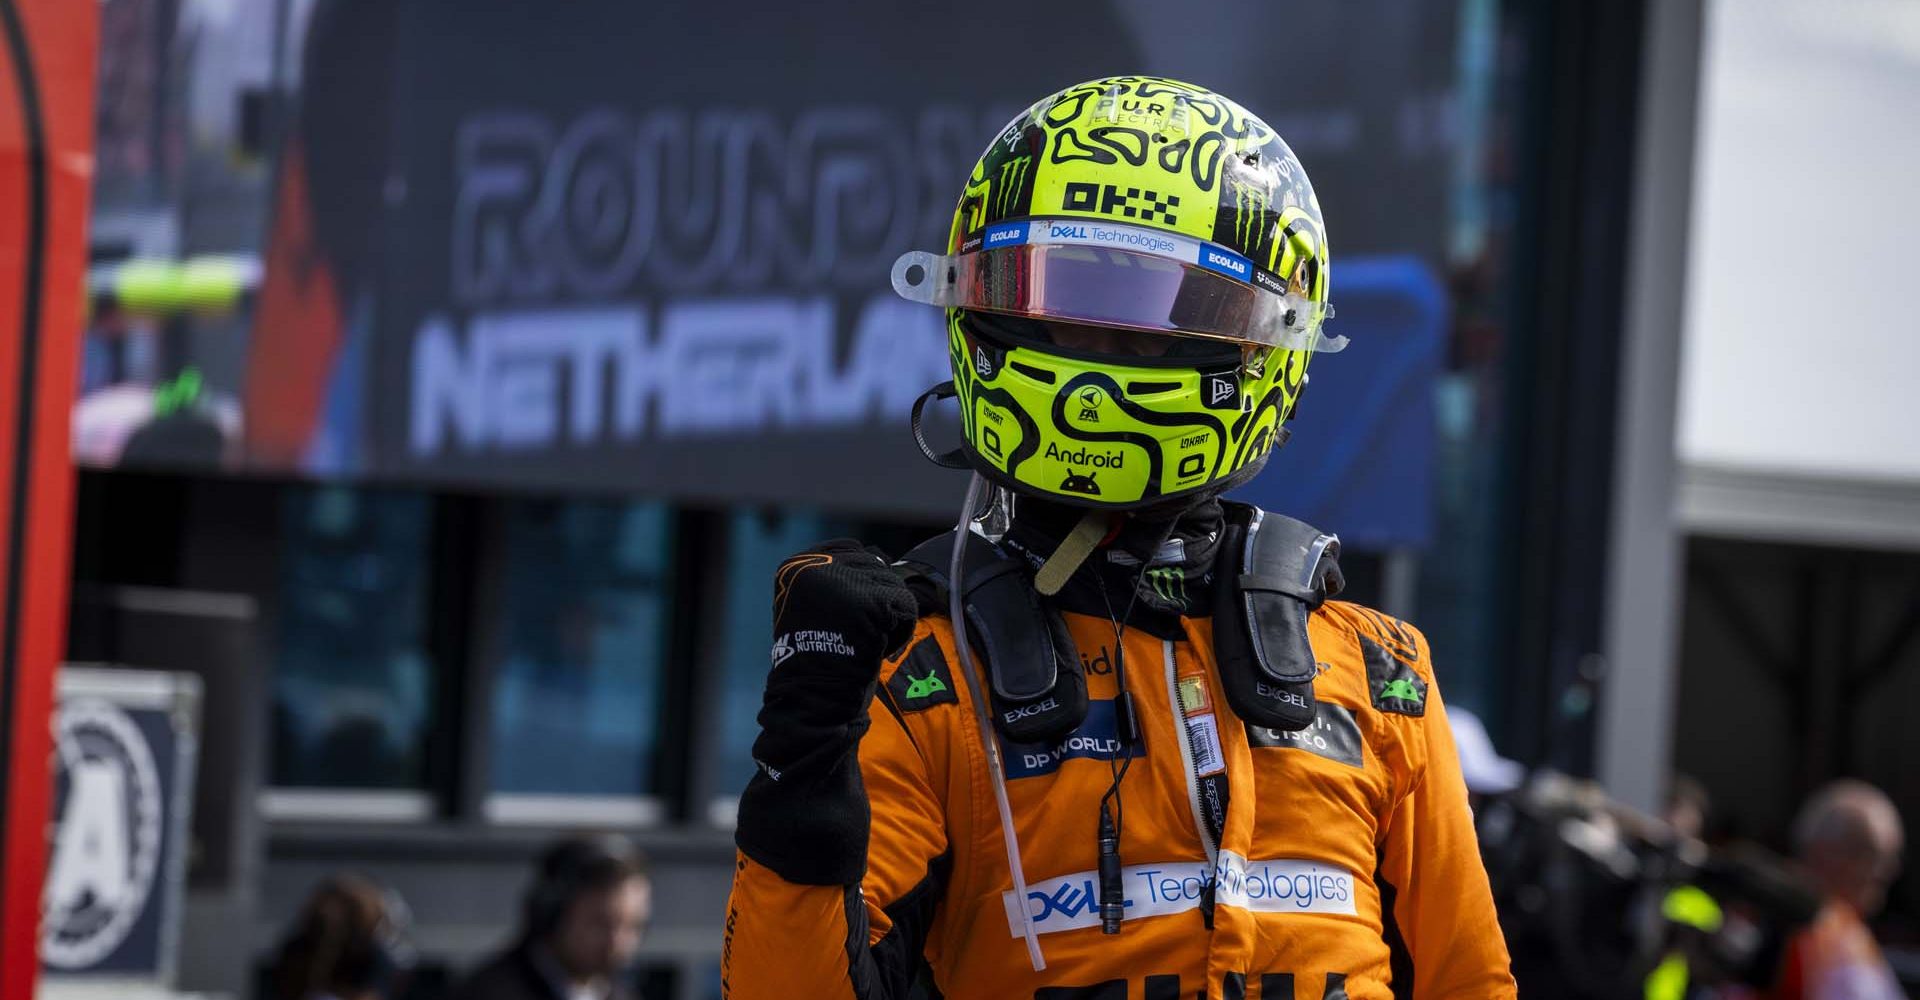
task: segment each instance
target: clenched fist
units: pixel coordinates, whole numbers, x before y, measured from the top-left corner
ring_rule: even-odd
[[[872,680],[883,659],[910,639],[917,615],[914,597],[881,553],[851,540],[839,539],[820,544],[786,559],[775,572],[773,667]]]
[[[736,843],[750,856],[795,883],[841,885],[857,882],[864,868],[870,816],[857,760],[858,743],[869,727],[868,709],[883,661],[911,638],[918,613],[914,596],[881,553],[843,538],[821,544],[787,559],[776,571],[771,664],[753,754],[758,771],[741,797]]]

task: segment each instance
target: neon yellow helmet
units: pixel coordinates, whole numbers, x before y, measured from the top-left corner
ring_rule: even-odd
[[[1039,101],[1005,127],[976,162],[957,208],[946,253],[910,252],[894,263],[891,280],[903,298],[947,308],[951,358],[967,461],[987,477],[1020,493],[1084,506],[1129,509],[1227,489],[1252,477],[1284,438],[1282,427],[1297,403],[1313,351],[1336,351],[1346,343],[1321,334],[1328,298],[1328,253],[1321,211],[1303,166],[1275,132],[1239,104],[1203,88],[1158,77],[1122,76],[1084,82]]]

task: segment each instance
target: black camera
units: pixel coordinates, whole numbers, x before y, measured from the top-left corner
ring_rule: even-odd
[[[1609,799],[1596,783],[1542,770],[1512,792],[1485,797],[1475,807],[1480,844],[1523,995],[1607,1000],[1648,997],[1650,979],[1664,984],[1657,992],[1680,1000],[1730,983],[1764,988],[1776,974],[1785,942],[1817,914],[1821,898],[1780,859],[1756,847],[1711,848],[1660,821]]]

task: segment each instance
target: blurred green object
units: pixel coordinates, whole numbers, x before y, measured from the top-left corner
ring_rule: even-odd
[[[1721,906],[1707,893],[1696,886],[1682,885],[1671,889],[1662,901],[1661,911],[1664,918],[1674,924],[1711,934],[1719,931],[1725,922]],[[1677,950],[1666,955],[1645,980],[1644,1000],[1685,1000],[1690,979],[1688,961],[1684,952]]]
[[[1645,984],[1645,1000],[1683,1000],[1687,991],[1688,971],[1686,959],[1682,954],[1674,953],[1667,956],[1648,977]]]
[[[243,296],[257,284],[259,266],[257,262],[244,258],[225,256],[200,256],[181,261],[158,259],[133,259],[118,265],[107,286],[120,308],[136,313],[164,315],[185,311],[223,311],[235,308]]]
[[[1668,893],[1662,904],[1662,912],[1666,919],[1674,923],[1706,932],[1710,934],[1720,930],[1724,920],[1722,909],[1716,901],[1704,891],[1696,887],[1683,885],[1675,888]]]
[[[189,366],[175,378],[156,387],[154,395],[154,413],[156,418],[165,417],[193,405],[200,397],[203,387],[203,376],[197,367]]]

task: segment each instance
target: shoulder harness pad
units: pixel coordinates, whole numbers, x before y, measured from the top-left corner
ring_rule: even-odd
[[[1087,716],[1088,698],[1084,669],[1063,620],[1034,588],[1027,565],[984,537],[974,536],[966,544],[962,601],[969,641],[989,676],[993,691],[996,726],[1008,740],[1021,743],[1055,743],[1071,734]],[[933,584],[933,605],[944,614],[954,534],[949,532],[915,547],[900,560],[910,575]]]
[[[1343,588],[1338,539],[1300,521],[1229,502],[1215,575],[1214,612],[1215,655],[1228,702],[1247,724],[1295,732],[1312,724],[1315,718],[1313,683],[1318,667],[1308,634],[1308,616]],[[1068,737],[1086,717],[1088,698],[1084,669],[1062,618],[1033,587],[1028,565],[985,538],[975,537],[967,545],[962,602],[970,644],[985,662],[994,694],[996,727],[1012,742],[1051,743]],[[920,592],[924,610],[944,611],[954,533],[950,532],[914,548],[900,560],[911,584],[930,585]]]
[[[1308,634],[1308,616],[1345,586],[1338,564],[1339,539],[1298,520],[1229,502],[1216,576],[1214,643],[1216,658],[1228,702],[1246,723],[1295,732],[1312,724],[1315,718],[1313,683],[1318,667]]]

